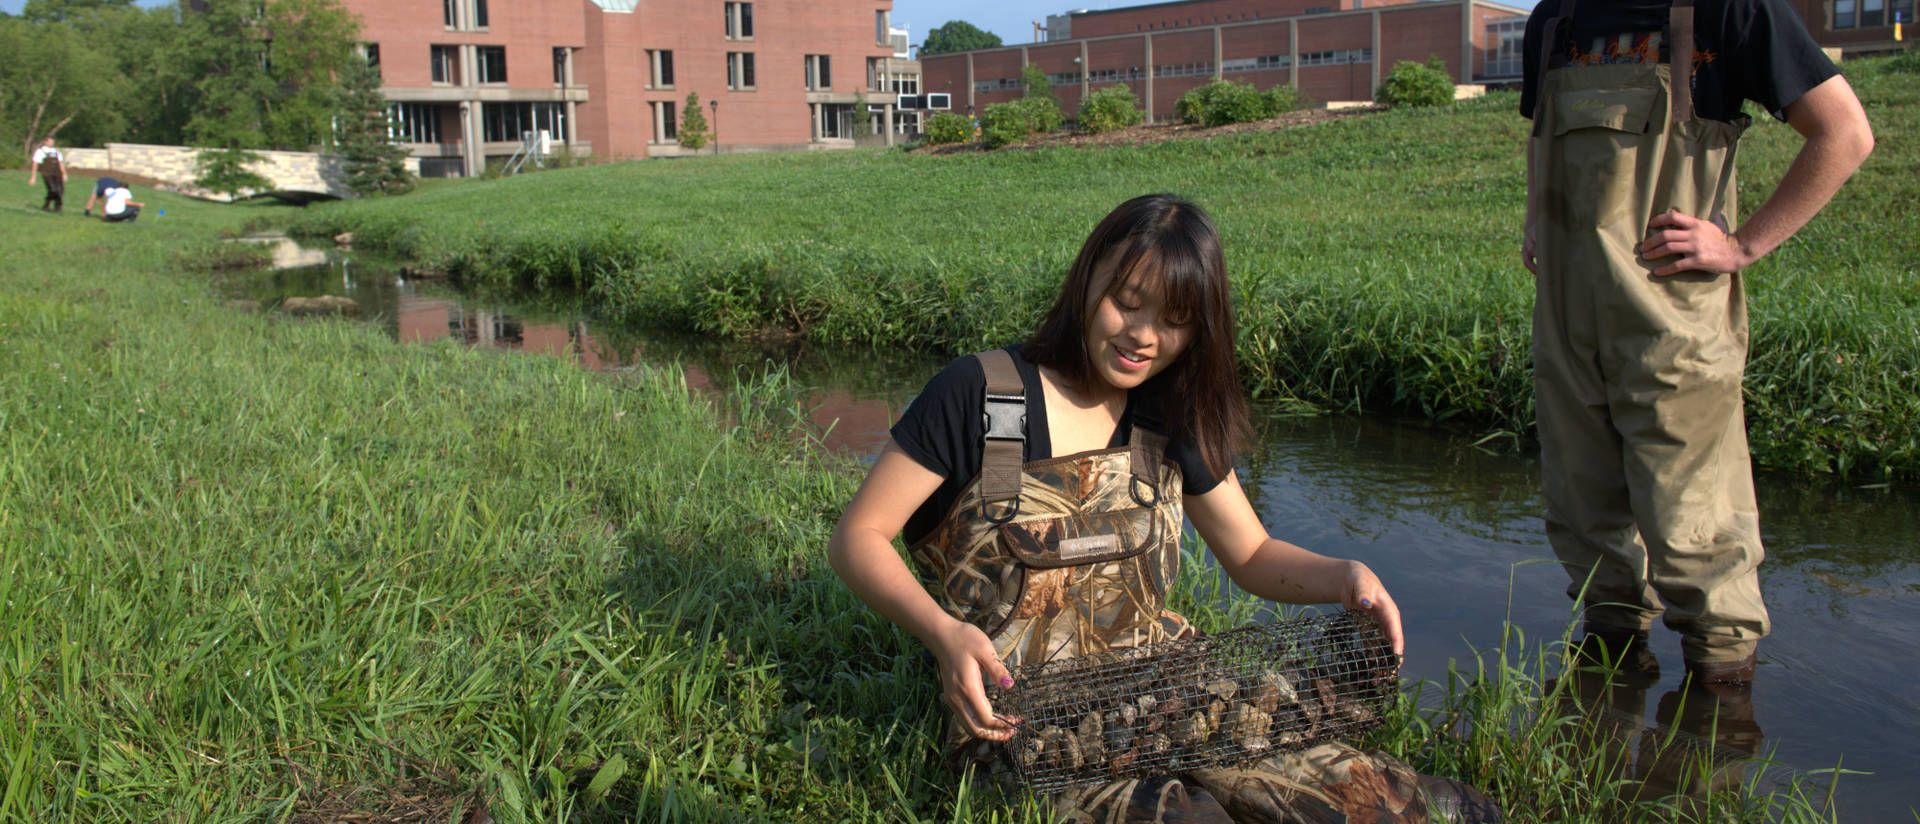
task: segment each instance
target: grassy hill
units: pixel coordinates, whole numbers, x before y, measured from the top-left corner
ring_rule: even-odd
[[[303,215],[296,228],[313,233],[355,232],[356,240],[450,270],[470,283],[589,291],[611,319],[734,337],[776,326],[818,340],[959,354],[1017,339],[1029,331],[1092,223],[1123,199],[1153,190],[1185,193],[1215,213],[1238,285],[1243,373],[1256,396],[1332,411],[1405,410],[1519,438],[1532,427],[1529,335],[1532,282],[1517,260],[1526,127],[1509,94],[1441,111],[1398,111],[1297,128],[1130,147],[1020,149],[934,156],[893,150],[711,157],[585,167],[491,181],[464,181],[401,198],[333,204]],[[1849,63],[1848,71],[1876,127],[1880,148],[1828,209],[1795,239],[1746,273],[1754,321],[1748,397],[1752,445],[1760,465],[1798,472],[1907,477],[1920,470],[1920,436],[1903,422],[1920,414],[1920,345],[1912,286],[1920,236],[1897,219],[1920,200],[1920,68],[1907,59]],[[1761,114],[1742,147],[1741,205],[1751,211],[1769,193],[1800,143],[1790,128]]]

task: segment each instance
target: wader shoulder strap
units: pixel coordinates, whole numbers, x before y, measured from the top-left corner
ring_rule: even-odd
[[[1158,505],[1159,469],[1164,458],[1168,437],[1160,431],[1159,424],[1145,422],[1136,417],[1130,436],[1130,493],[1137,503],[1150,507]]]
[[[1025,387],[1009,353],[1002,348],[975,355],[982,366],[985,377],[983,416],[985,432],[979,488],[982,496],[983,512],[989,520],[1003,523],[1017,513],[1027,421]],[[1010,500],[1014,502],[1005,512],[1003,517],[985,511],[985,506]]]
[[[1561,31],[1563,26],[1569,27],[1567,37],[1571,37],[1571,19],[1576,7],[1576,0],[1564,0],[1555,16],[1548,19],[1542,31],[1539,63],[1535,80],[1536,96],[1544,85],[1547,74],[1553,67],[1554,60],[1559,51],[1562,38]],[[1534,116],[1532,120],[1532,134],[1539,137],[1542,133],[1544,119],[1540,117],[1540,103],[1536,97]]]
[[[1668,48],[1670,64],[1670,122],[1677,125],[1693,118],[1691,90],[1694,44],[1694,0],[1674,0],[1670,11]]]

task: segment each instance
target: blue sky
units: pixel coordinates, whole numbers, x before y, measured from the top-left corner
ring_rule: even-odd
[[[1045,22],[1045,16],[1082,8],[1096,10],[1143,4],[1147,0],[1058,0],[1054,2],[1029,0],[895,0],[892,18],[897,26],[903,25],[910,30],[912,43],[919,44],[929,30],[952,20],[961,19],[1000,36],[1005,44],[1033,43],[1032,21]],[[0,8],[18,15],[26,0],[0,0]],[[1537,0],[1506,0],[1509,4],[1523,8],[1531,8]],[[158,5],[164,0],[147,0],[139,4],[145,6]]]

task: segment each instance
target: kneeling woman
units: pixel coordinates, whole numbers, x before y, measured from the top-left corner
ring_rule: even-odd
[[[1183,508],[1234,583],[1261,598],[1290,603],[1337,603],[1372,614],[1399,654],[1404,644],[1395,603],[1368,566],[1316,554],[1268,536],[1233,472],[1233,455],[1249,428],[1247,406],[1236,376],[1230,291],[1218,234],[1200,207],[1167,194],[1127,201],[1103,219],[1085,242],[1052,309],[1028,342],[953,361],[910,405],[832,535],[829,553],[834,568],[862,600],[918,637],[937,658],[943,699],[951,713],[947,752],[957,767],[989,760],[1015,730],[987,700],[983,678],[1010,688],[1009,667],[1191,636],[1193,627],[1163,604],[1177,573]],[[1485,799],[1453,782],[1423,778],[1392,757],[1333,742],[1239,766],[1075,789],[1047,799],[1060,818],[1077,821],[1424,821]],[[921,577],[917,581],[890,543],[902,531]]]

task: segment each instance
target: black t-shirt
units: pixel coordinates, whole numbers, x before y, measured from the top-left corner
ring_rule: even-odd
[[[1784,110],[1803,94],[1839,72],[1811,36],[1797,13],[1783,0],[1696,0],[1693,99],[1697,116],[1730,123],[1740,116],[1743,100],[1753,100],[1784,121]],[[1666,37],[1671,3],[1666,0],[1583,0],[1556,47],[1573,64],[1667,61]],[[1560,13],[1563,0],[1541,0],[1528,19],[1523,46],[1524,76],[1520,114],[1533,118],[1540,80],[1541,45],[1547,22]]]
[[[984,434],[983,404],[986,379],[978,359],[968,356],[953,361],[926,385],[890,431],[893,440],[916,462],[945,478],[939,488],[909,519],[902,533],[909,546],[929,534],[951,509],[967,485],[977,477],[981,469]],[[1023,461],[1045,460],[1053,455],[1041,381],[1037,366],[1023,357],[1017,345],[1007,347],[1026,391],[1028,416]],[[1171,440],[1165,454],[1182,469],[1184,495],[1206,494],[1219,483],[1196,450],[1182,440]],[[1128,444],[1136,407],[1154,402],[1140,393],[1132,393],[1107,447],[1114,448]]]

